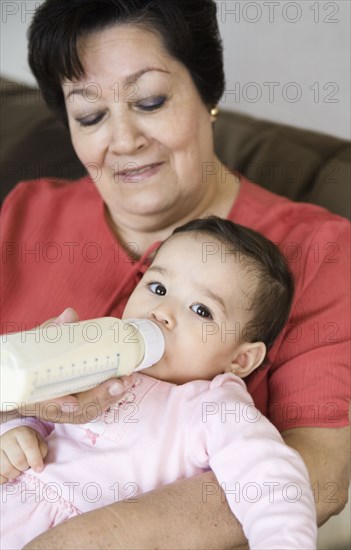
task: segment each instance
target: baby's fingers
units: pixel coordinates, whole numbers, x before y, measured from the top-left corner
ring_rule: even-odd
[[[17,440],[22,451],[24,455],[25,461],[25,468],[23,469],[28,469],[30,467],[37,472],[43,471],[44,465],[43,458],[45,458],[48,449],[45,441],[38,433],[33,430],[27,430],[22,432],[18,433]]]
[[[41,454],[43,460],[45,458],[48,452],[48,446],[45,440],[38,434],[37,433],[39,449]]]
[[[20,472],[26,471],[29,467],[25,454],[21,448],[19,444],[15,444],[10,447],[6,449],[5,453],[8,460],[14,468]],[[5,464],[7,462],[4,460]]]
[[[7,456],[5,452],[1,451],[0,456],[0,472],[1,470],[0,479],[0,484],[1,484],[5,483],[11,479],[14,479],[20,475],[21,473],[22,472],[17,469],[16,469]]]

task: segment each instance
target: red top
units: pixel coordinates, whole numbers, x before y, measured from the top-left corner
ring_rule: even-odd
[[[281,430],[299,426],[337,427],[348,425],[348,410],[350,379],[349,335],[350,241],[350,225],[348,221],[311,204],[295,203],[271,193],[241,177],[240,192],[228,217],[234,221],[255,229],[279,245],[288,260],[295,277],[296,291],[289,323],[270,351],[268,365],[259,368],[245,380],[257,407]],[[2,257],[1,305],[2,309],[1,333],[25,330],[59,314],[68,306],[75,308],[82,320],[106,316],[121,317],[128,297],[148,266],[148,257],[158,244],[153,245],[138,261],[133,261],[112,233],[105,220],[103,202],[90,179],[86,177],[74,182],[43,179],[19,184],[8,197],[3,208],[1,233]],[[130,243],[130,249],[137,250],[137,243]]]

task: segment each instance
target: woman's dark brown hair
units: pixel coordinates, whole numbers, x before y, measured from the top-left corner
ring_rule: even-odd
[[[216,18],[216,3],[212,0],[46,0],[36,11],[28,32],[29,46],[29,64],[48,105],[67,123],[67,117],[61,85],[63,80],[79,79],[85,75],[77,51],[77,41],[81,36],[116,25],[137,25],[158,34],[167,52],[187,68],[203,101],[209,108],[215,106],[221,97],[225,88],[222,45]]]

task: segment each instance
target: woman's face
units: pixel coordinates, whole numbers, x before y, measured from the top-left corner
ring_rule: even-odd
[[[64,81],[63,86],[72,140],[78,156],[87,169],[108,208],[113,221],[118,225],[141,228],[165,227],[192,214],[202,203],[205,207],[211,204],[213,189],[211,178],[204,175],[209,162],[214,162],[211,115],[201,99],[187,69],[165,51],[159,37],[150,31],[131,25],[117,25],[82,38],[78,44],[79,55],[86,74],[85,78],[79,81]]]

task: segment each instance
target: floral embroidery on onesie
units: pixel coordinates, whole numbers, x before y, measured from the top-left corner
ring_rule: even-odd
[[[83,438],[89,440],[94,447],[100,435],[105,433],[107,426],[119,421],[120,410],[123,406],[124,410],[129,404],[135,403],[136,396],[133,390],[142,384],[142,379],[140,376],[136,376],[135,380],[131,386],[123,396],[118,400],[105,412],[96,420],[82,425],[84,431]]]

